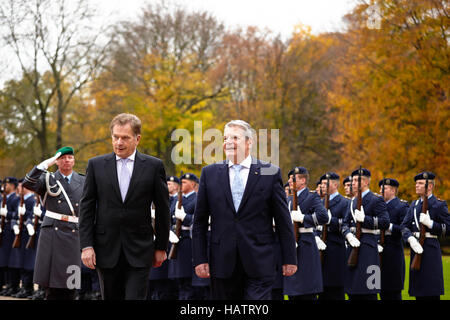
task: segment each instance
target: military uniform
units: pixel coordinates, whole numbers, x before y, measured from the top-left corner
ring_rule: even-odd
[[[332,217],[328,225],[326,247],[323,256],[322,275],[324,288],[323,293],[319,294],[319,299],[324,300],[345,300],[344,286],[345,282],[346,258],[346,251],[345,240],[341,232],[345,215],[349,204],[349,200],[341,195],[337,192],[329,196],[329,209]],[[330,173],[330,180],[339,180],[339,176],[334,173]],[[326,175],[322,175],[321,181],[326,179]]]
[[[371,192],[369,189],[362,193],[362,205],[365,214],[364,221],[361,223],[362,229],[360,240],[358,261],[356,266],[348,266],[346,270],[345,290],[350,299],[365,299],[376,300],[381,287],[377,286],[378,282],[376,280],[368,285],[369,276],[380,276],[376,267],[379,267],[378,237],[380,229],[385,230],[389,228],[389,216],[385,202],[381,196]],[[346,215],[344,219],[342,230],[344,237],[354,229],[356,224],[354,213],[357,208],[357,197],[354,197],[349,204]],[[370,177],[370,173],[367,169],[363,169],[363,176]],[[358,169],[352,173],[352,177],[358,175]]]
[[[442,257],[438,236],[444,236],[450,231],[450,216],[446,202],[438,199],[433,195],[428,195],[428,209],[430,217],[433,222],[431,229],[426,226],[426,235],[423,247],[420,270],[410,270],[409,277],[409,295],[417,298],[430,297],[439,298],[439,296],[444,294],[444,285]],[[419,198],[411,203],[406,216],[401,225],[403,239],[407,242],[409,237],[413,236],[419,239],[420,225],[420,214],[422,210],[423,201]],[[423,173],[416,176],[414,180],[423,179]],[[414,260],[415,253],[412,249],[410,262]],[[434,179],[434,174],[428,173],[429,179]]]
[[[405,265],[404,250],[401,235],[401,230],[400,226],[408,210],[409,206],[405,200],[401,200],[397,197],[394,198],[386,202],[387,208],[389,215],[390,225],[389,229],[385,231],[385,237],[382,254],[381,277],[381,291],[380,296],[382,300],[401,300],[401,292],[404,286],[405,270]],[[384,179],[385,185],[389,185],[397,188],[399,185],[398,181],[394,179]],[[383,180],[381,180],[378,186],[382,185]]]
[[[178,250],[176,259],[169,260],[168,275],[169,279],[175,279],[177,283],[179,296],[178,297],[179,300],[190,300],[195,299],[196,292],[192,285],[193,266],[192,259],[192,226],[194,218],[194,214],[197,194],[193,191],[188,194],[183,196],[182,205],[186,214],[182,222],[181,233],[178,244]],[[187,179],[199,179],[191,173],[187,173],[182,176],[180,180]],[[176,219],[174,214],[172,216],[173,227],[176,223]],[[174,211],[175,213],[175,205],[174,207]]]
[[[319,195],[314,191],[305,188],[297,192],[297,199],[301,212],[305,215],[303,223],[298,223],[299,227],[299,233],[297,251],[298,270],[295,274],[289,277],[284,277],[283,289],[285,294],[291,299],[314,299],[318,293],[322,292],[323,288],[321,265],[319,251],[315,239],[314,228],[328,222],[328,216]],[[308,173],[306,169],[302,167],[297,167],[287,175],[289,176],[295,172],[302,174]],[[290,202],[290,209],[293,210],[292,205],[292,197],[290,196],[288,202]]]
[[[17,217],[20,199],[14,191],[6,196],[7,200],[6,201],[7,214],[5,218],[5,223],[4,230],[2,230],[2,245],[0,248],[0,268],[3,274],[4,283],[6,283],[6,287],[0,294],[3,295],[9,296],[17,293],[20,279],[20,273],[13,269],[9,268],[9,261],[12,249],[12,245],[15,237],[12,227],[13,223],[13,218]],[[18,180],[13,177],[9,177],[4,180],[4,183],[12,183],[17,186]]]
[[[80,200],[82,193],[85,177],[73,171],[69,184],[59,170],[54,173],[47,172],[34,167],[26,176],[23,184],[26,188],[34,191],[40,195],[46,210],[46,214],[41,227],[37,251],[36,262],[34,273],[34,282],[44,287],[52,288],[71,289],[75,288],[68,288],[68,280],[74,271],[70,272],[69,266],[78,267],[77,271],[81,273],[81,256],[78,226],[78,219]]]

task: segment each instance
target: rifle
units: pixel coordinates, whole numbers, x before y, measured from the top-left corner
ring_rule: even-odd
[[[24,218],[25,212],[22,216],[19,212],[19,233],[16,235],[12,245],[12,248],[20,248],[21,244],[22,233],[24,222]],[[24,195],[23,186],[21,187],[20,198],[20,203],[19,208],[23,206],[24,206]]]
[[[294,170],[293,177],[293,195],[292,208],[293,210],[297,210],[298,202],[297,194],[296,177],[295,171]],[[299,229],[298,222],[294,221],[293,222],[294,234],[296,243],[298,242],[299,236]]]
[[[428,197],[427,193],[428,189],[428,176],[425,172],[423,175],[424,176],[426,180],[425,187],[425,192],[422,207],[422,212],[426,213],[428,209]],[[419,271],[421,267],[421,260],[422,254],[418,254],[416,253],[411,264],[411,270]],[[423,249],[424,242],[425,240],[426,228],[423,224],[419,222],[420,224],[420,229],[419,242]]]
[[[379,245],[383,247],[384,247],[385,239],[385,230],[380,230],[380,240]],[[384,201],[385,199],[385,179],[383,176],[382,185],[382,195]],[[381,252],[379,253],[380,263],[380,269],[382,266],[382,262],[383,252]]]
[[[39,220],[39,216],[35,215],[34,214],[34,218],[33,227],[35,231],[35,233],[31,236],[30,236],[26,246],[26,249],[34,249],[35,247],[35,239],[37,231]],[[36,207],[39,207],[40,205],[40,197],[37,193],[36,195]]]
[[[169,254],[168,259],[172,260],[177,259],[178,245],[178,243],[172,243],[172,245]],[[176,236],[180,239],[181,233],[182,222],[180,219],[176,219],[175,232]],[[178,204],[177,208],[181,210],[182,204],[182,186],[180,186],[180,189],[177,196],[178,198]],[[181,171],[181,176],[183,176],[183,171]]]
[[[324,204],[327,211],[328,213],[329,205],[329,180],[330,176],[327,172],[326,176],[327,180],[326,189],[325,202]],[[322,241],[326,244],[327,239],[328,227],[325,223],[322,227],[323,228],[322,233]],[[320,252],[320,256],[321,262],[323,265],[324,255],[324,250],[321,250]]]
[[[359,253],[359,247],[353,247],[351,252],[349,256],[347,264],[351,267],[355,267],[357,265]],[[362,201],[361,178],[362,174],[362,167],[360,166],[358,173],[358,183],[357,204],[357,209],[361,211]],[[361,222],[356,222],[356,237],[359,241],[360,240],[361,234],[361,229],[362,227]]]
[[[6,188],[5,184],[2,184],[1,188],[2,196],[2,203],[1,207],[4,208],[6,207],[7,196],[6,193]],[[0,235],[0,247],[2,246],[3,234],[5,227],[5,219],[6,217],[2,215],[1,218],[0,226],[1,230]]]

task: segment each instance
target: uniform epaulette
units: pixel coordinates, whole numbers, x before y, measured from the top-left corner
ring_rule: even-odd
[[[382,195],[374,192],[375,195],[379,197],[384,197]]]
[[[400,199],[401,202],[409,203],[409,202],[403,199]]]

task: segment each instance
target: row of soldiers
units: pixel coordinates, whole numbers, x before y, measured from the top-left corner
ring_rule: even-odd
[[[421,172],[414,177],[418,199],[410,203],[397,197],[400,184],[395,178],[385,178],[378,182],[380,194],[370,191],[371,172],[364,168],[357,169],[343,180],[345,196],[339,194],[340,176],[334,172],[328,172],[320,177],[315,191],[307,188],[310,178],[308,169],[299,166],[290,171],[285,187],[287,200],[297,235],[298,270],[292,277],[282,277],[280,256],[278,276],[272,291],[272,299],[284,299],[287,295],[289,299],[312,300],[345,300],[345,293],[352,300],[378,300],[378,294],[381,300],[401,300],[405,277],[405,261],[404,250],[405,244],[411,248],[411,263],[416,255],[421,255],[420,270],[410,270],[408,294],[419,299],[439,299],[444,292],[442,257],[438,237],[445,236],[450,225],[450,217],[446,203],[433,195],[435,176],[432,172]],[[150,299],[171,299],[190,300],[208,299],[209,281],[196,277],[192,263],[191,232],[195,209],[196,195],[199,180],[193,173],[187,173],[180,178],[173,176],[167,178],[173,225],[170,241],[178,246],[178,258],[165,261],[162,267],[150,270]],[[174,234],[177,219],[182,221],[182,232],[178,235]],[[359,252],[357,261],[350,264],[350,255],[355,249]],[[424,241],[419,243],[420,226],[425,226]],[[183,193],[182,206],[178,209],[178,192]],[[422,207],[425,196],[428,204],[426,211]],[[278,243],[274,243],[278,250]]]
[[[18,179],[14,177],[6,177],[2,182],[0,179],[1,189],[0,199],[2,204],[0,210],[1,221],[0,232],[0,295],[16,298],[26,298],[34,300],[44,300],[44,290],[40,285],[36,291],[33,282],[33,275],[35,267],[37,247],[42,223],[45,215],[45,210],[41,203],[40,197],[32,191],[22,185],[23,179]],[[97,274],[87,268],[82,268],[81,279],[81,287],[77,293],[77,299],[84,300],[99,300],[99,287]]]

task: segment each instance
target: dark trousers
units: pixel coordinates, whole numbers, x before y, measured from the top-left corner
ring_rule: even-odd
[[[402,300],[402,298],[401,291],[381,291],[380,296],[380,300],[391,301],[395,301]]]
[[[211,295],[213,300],[270,300],[273,284],[275,280],[275,275],[267,277],[254,277],[246,274],[239,255],[237,255],[235,267],[233,272],[231,278],[217,278],[211,277]]]
[[[345,300],[345,296],[344,287],[336,287],[324,286],[323,291],[324,292],[319,293],[318,298],[320,300],[337,300],[342,301],[340,300]]]
[[[98,272],[102,297],[105,300],[145,300],[147,296],[148,284],[148,280],[150,272],[150,267],[138,268],[131,266],[126,259],[126,258],[122,250],[117,264],[112,268],[97,268]]]
[[[75,289],[57,288],[45,288],[45,300],[74,300],[76,291]]]

